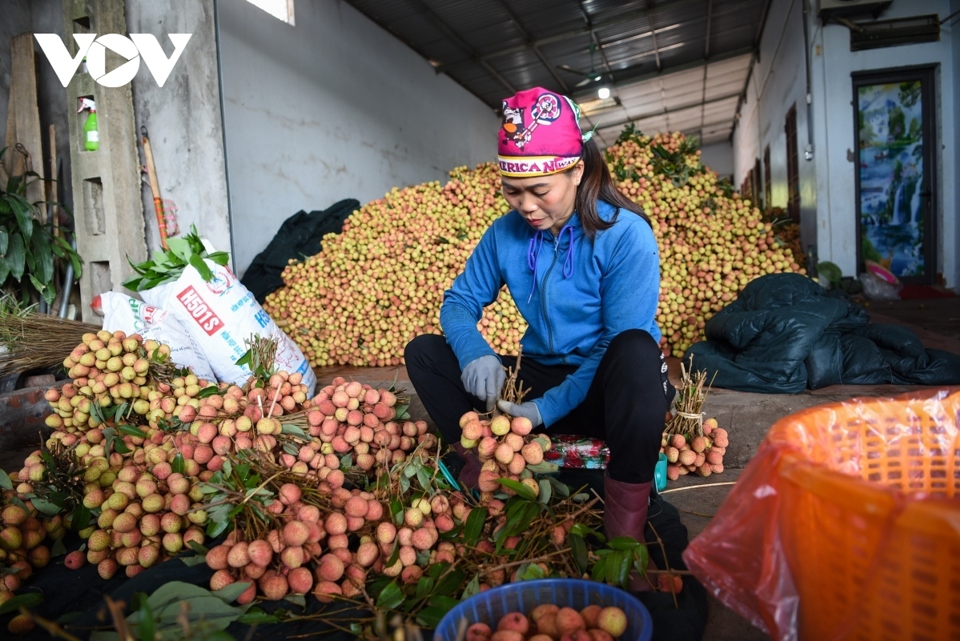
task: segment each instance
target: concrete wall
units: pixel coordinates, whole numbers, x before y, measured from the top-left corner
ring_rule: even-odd
[[[857,52],[850,52],[848,28],[831,24],[817,28],[812,32],[815,138],[817,165],[818,216],[817,245],[820,260],[832,260],[847,274],[854,274],[857,251],[855,187],[855,139],[851,76],[852,72],[928,64],[939,64],[939,83],[936,110],[939,119],[938,162],[938,257],[937,272],[942,272],[948,286],[955,287],[958,281],[956,221],[958,145],[954,143],[960,116],[951,104],[955,95],[958,71],[955,39],[945,29],[939,42],[900,46]],[[951,0],[896,1],[883,15],[883,19],[936,13],[943,19],[951,13]]]
[[[0,0],[2,4],[2,18],[0,22],[0,131],[5,131],[11,78],[10,57],[10,42],[12,37],[21,33],[55,33],[63,37],[63,20],[60,0]],[[74,113],[68,110],[65,91],[39,47],[35,45],[38,85],[38,103],[43,141],[44,165],[44,176],[49,172],[49,157],[48,130],[51,123],[55,126],[57,141],[57,155],[63,162],[63,180],[60,186],[62,202],[72,208],[71,166],[69,153],[68,118]]]
[[[219,0],[220,52],[234,257],[241,273],[267,244],[285,219],[299,210],[324,209],[340,199],[352,197],[364,202],[383,196],[392,186],[405,186],[431,180],[445,180],[451,168],[495,159],[495,133],[499,123],[491,109],[446,76],[438,75],[424,59],[345,3],[334,0],[295,3],[295,27],[282,22],[243,0]]]
[[[954,64],[954,79],[953,110],[954,119],[952,143],[945,141],[945,144],[951,144],[955,150],[960,150],[960,64]],[[953,18],[945,28],[949,30],[953,53],[951,58],[955,61],[960,61],[960,15]],[[954,188],[954,202],[952,210],[948,210],[946,215],[952,218],[955,222],[955,236],[954,247],[960,247],[960,225],[956,222],[960,214],[960,188]],[[953,284],[954,290],[960,290],[960,259],[956,259],[955,264],[955,273]],[[951,0],[950,7],[950,13],[960,12],[960,0]],[[954,183],[960,175],[960,168],[956,168],[960,163],[960,158],[958,158],[952,179]]]
[[[162,199],[171,199],[178,209],[177,216],[181,232],[187,231],[195,223],[199,232],[219,249],[230,251],[230,230],[217,57],[214,0],[194,0],[187,2],[176,0],[125,0],[126,20],[130,33],[149,33],[156,36],[168,56],[174,51],[167,36],[171,33],[189,33],[193,34],[163,87],[159,87],[143,64],[132,85],[136,127],[147,126]],[[142,188],[148,249],[160,248],[159,233],[150,186],[145,181]]]
[[[801,237],[804,248],[816,242],[817,190],[815,163],[804,160],[804,149],[807,144],[809,121],[806,106],[806,92],[802,4],[806,0],[781,0],[772,3],[760,42],[760,55],[752,70],[739,120],[733,134],[734,184],[739,186],[759,158],[762,167],[765,147],[770,146],[770,175],[762,178],[771,184],[771,206],[785,208],[788,201],[786,132],[786,116],[792,105],[797,110],[797,134],[801,221]]]
[[[734,158],[733,147],[730,142],[722,142],[705,145],[701,149],[701,162],[721,177],[734,175]]]

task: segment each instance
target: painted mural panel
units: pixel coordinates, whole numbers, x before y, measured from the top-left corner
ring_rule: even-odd
[[[925,201],[923,197],[924,173],[924,105],[921,79],[903,82],[857,86],[859,138],[859,209],[861,237],[861,259],[877,261],[899,277],[923,277],[928,269],[924,243]]]

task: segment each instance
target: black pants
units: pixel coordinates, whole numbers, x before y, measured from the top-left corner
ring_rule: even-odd
[[[667,379],[666,365],[658,345],[648,333],[641,330],[628,330],[615,337],[611,342],[599,366],[584,402],[553,425],[535,430],[550,434],[573,434],[605,440],[611,452],[607,473],[615,480],[630,483],[644,483],[652,480],[659,453],[665,415],[675,391]],[[460,438],[459,418],[470,410],[485,411],[484,402],[466,391],[461,381],[461,371],[456,357],[443,336],[422,334],[406,345],[405,358],[407,371],[416,392],[447,443],[458,443]],[[525,388],[532,388],[523,400],[528,401],[542,396],[577,369],[572,366],[547,366],[525,356],[519,374]],[[504,366],[513,367],[517,359],[512,356],[500,356]]]

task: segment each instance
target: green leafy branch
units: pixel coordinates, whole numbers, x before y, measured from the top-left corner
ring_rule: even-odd
[[[152,259],[136,264],[130,261],[131,266],[138,275],[124,282],[123,286],[135,291],[142,291],[151,289],[161,284],[177,280],[188,265],[194,267],[205,281],[209,282],[213,277],[213,273],[203,260],[210,260],[221,267],[229,263],[229,254],[221,251],[208,252],[199,236],[195,225],[191,225],[191,232],[181,237],[167,239],[168,250],[155,250]]]
[[[38,219],[38,212],[42,206],[55,205],[68,212],[63,204],[42,202],[30,203],[26,196],[27,186],[42,178],[35,172],[28,171],[22,174],[10,176],[6,185],[0,185],[0,287],[8,290],[14,281],[20,285],[22,300],[27,304],[31,298],[30,285],[47,304],[52,304],[56,296],[55,267],[58,260],[71,264],[76,278],[82,274],[82,260],[73,247],[69,239],[72,233],[69,229],[60,227],[55,235],[53,221],[43,224]],[[0,159],[8,149],[0,149]]]

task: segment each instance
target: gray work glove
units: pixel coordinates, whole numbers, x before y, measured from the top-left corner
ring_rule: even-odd
[[[492,410],[500,394],[506,378],[506,374],[498,357],[493,355],[488,355],[477,358],[466,365],[462,373],[461,378],[466,391],[480,399],[486,403],[486,411]]]
[[[533,401],[516,404],[503,400],[501,400],[496,404],[501,411],[514,417],[525,417],[529,419],[534,427],[536,427],[543,423],[538,407]]]

